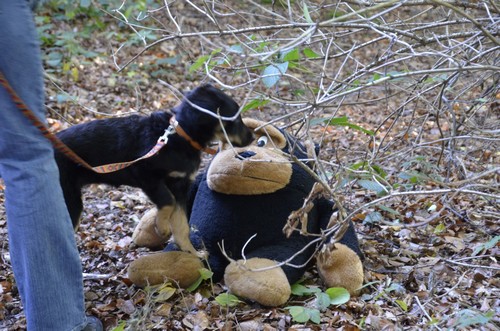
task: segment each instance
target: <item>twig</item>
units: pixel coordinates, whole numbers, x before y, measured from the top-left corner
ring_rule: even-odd
[[[428,320],[430,322],[432,322],[433,319],[431,318],[425,309],[420,302],[419,298],[416,296],[414,296],[414,298],[417,304]],[[436,325],[437,324],[432,324],[430,325],[434,327],[438,330],[443,330]]]

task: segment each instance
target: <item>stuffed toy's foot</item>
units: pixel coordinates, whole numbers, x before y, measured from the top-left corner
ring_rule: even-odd
[[[277,267],[276,262],[268,259],[260,258],[252,258],[245,261],[239,260],[228,265],[225,270],[224,280],[230,291],[241,298],[253,300],[265,306],[279,306],[284,304],[289,298],[291,294],[291,289],[289,283],[285,274],[281,267]],[[259,269],[262,268],[268,268],[268,270],[262,271],[252,271],[252,269]]]
[[[199,270],[204,267],[202,261],[196,256],[186,252],[174,251],[168,252],[161,252],[141,257],[131,263],[128,269],[128,277],[136,286],[156,285],[164,282],[170,280],[177,284],[182,288],[186,288],[195,282],[200,276]]]
[[[153,249],[162,248],[167,240],[168,240],[168,236],[160,236],[156,230],[156,223],[157,209],[153,208],[144,214],[139,223],[135,229],[132,236],[132,241],[137,245],[141,247],[147,247]]]
[[[362,263],[358,255],[346,245],[338,243],[335,243],[335,249],[326,249],[326,251],[319,254],[317,258],[317,266],[318,272],[327,287],[342,287],[348,290],[351,295],[358,295],[364,279],[363,268]]]

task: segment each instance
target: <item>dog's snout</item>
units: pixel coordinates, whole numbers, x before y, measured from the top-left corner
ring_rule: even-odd
[[[254,135],[252,130],[251,130],[247,127],[241,122],[241,125],[236,126],[232,126],[230,129],[231,134],[229,135],[229,139],[231,143],[237,147],[243,147],[249,145],[254,139]]]
[[[245,151],[238,153],[236,156],[236,158],[243,159],[247,159],[255,155],[256,155],[256,153],[252,151]]]

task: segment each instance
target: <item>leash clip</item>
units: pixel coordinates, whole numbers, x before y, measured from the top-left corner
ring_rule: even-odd
[[[171,124],[165,131],[163,135],[158,139],[159,142],[166,143],[168,141],[168,137],[174,133],[175,133],[175,129],[174,125]]]

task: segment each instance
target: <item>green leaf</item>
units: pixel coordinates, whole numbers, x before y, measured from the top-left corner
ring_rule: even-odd
[[[368,214],[366,216],[363,222],[364,223],[369,223],[367,224],[374,223],[382,222],[384,219],[380,212],[375,211]]]
[[[328,126],[329,125],[344,125],[348,123],[348,118],[347,116],[343,116],[341,117],[333,118],[326,122]]]
[[[475,249],[472,254],[472,256],[476,256],[477,255],[484,250],[487,250],[492,248],[496,246],[500,240],[500,236],[495,236],[489,241],[485,243],[481,244],[477,247]]]
[[[298,61],[300,58],[300,54],[298,50],[297,49],[293,49],[283,54],[283,61]]]
[[[233,45],[228,49],[231,51],[236,53],[240,53],[240,54],[244,53],[243,48],[240,44],[235,44],[237,45]]]
[[[346,303],[350,300],[350,295],[348,291],[344,288],[340,287],[334,287],[326,290],[325,292],[330,298],[330,304],[336,305],[340,305]]]
[[[434,229],[433,233],[435,234],[439,234],[445,231],[446,230],[446,226],[442,223],[441,223],[437,225]]]
[[[267,77],[262,77],[262,80],[264,84],[267,88],[269,88],[273,86],[280,80],[281,76],[281,75],[285,74],[288,68],[288,62],[283,62],[285,63],[274,64],[267,66],[264,70],[262,74],[262,76],[266,76]]]
[[[91,3],[91,0],[80,0],[80,6],[84,8],[86,8],[90,7]]]
[[[320,311],[315,309],[309,309],[309,315],[310,320],[314,323],[319,324],[321,321]]]
[[[310,316],[305,307],[299,306],[292,306],[290,307],[285,307],[290,310],[289,311],[291,316],[292,316],[293,320],[299,323],[305,323],[309,320]]]
[[[57,94],[56,97],[57,103],[61,104],[62,103],[66,103],[64,102],[69,101],[71,100],[71,96],[70,96],[66,94]]]
[[[161,59],[158,59],[156,62],[157,65],[174,65],[178,63],[181,58],[179,55],[174,57],[169,57]]]
[[[356,163],[351,166],[350,165],[350,169],[354,170],[358,170],[363,168],[367,168],[369,167],[369,163],[366,161],[361,161]]]
[[[384,186],[377,182],[376,181],[366,180],[361,179],[358,182],[359,185],[368,190],[376,192],[378,194],[385,193],[386,191]]]
[[[377,205],[378,208],[382,210],[390,213],[394,215],[399,216],[401,215],[398,211],[386,206],[382,205]]]
[[[352,123],[344,123],[346,124],[341,124],[343,125],[356,130],[364,133],[371,136],[373,136],[376,134],[372,131],[367,129],[362,128],[362,127]]]
[[[306,3],[304,1],[303,7],[303,11],[305,20],[309,23],[313,23],[312,19],[311,19],[309,11]]]
[[[226,307],[232,307],[236,306],[240,303],[242,302],[235,295],[227,293],[221,293],[223,294],[219,294],[215,299],[216,302],[220,305]]]
[[[403,311],[407,312],[408,311],[408,307],[405,301],[401,300],[395,300],[395,301]]]
[[[205,61],[206,63],[210,57],[210,55],[206,55],[198,58],[190,67],[188,71],[191,73],[195,71],[204,65]]]
[[[163,302],[167,301],[175,294],[176,290],[170,283],[166,283],[166,284],[160,286],[157,291],[158,294],[156,298],[155,297],[155,302]]]
[[[380,177],[384,179],[387,177],[387,174],[379,165],[373,164],[371,166]]]
[[[125,321],[121,321],[118,325],[119,326],[117,326],[110,331],[124,331],[125,329],[126,323]]]
[[[480,324],[480,325],[488,323],[492,319],[494,315],[493,311],[490,311],[484,314],[484,315],[476,311],[468,309],[463,309],[465,310],[460,311],[456,314],[460,316],[455,325],[460,328],[465,328],[476,324]]]
[[[212,279],[210,278],[213,276],[213,272],[206,268],[202,268],[197,271],[200,273],[200,277],[192,284],[186,289],[188,292],[192,292],[197,289],[204,280]]]
[[[305,286],[301,284],[296,283],[291,286],[292,295],[293,294],[299,296],[311,295],[314,294],[319,293],[322,291],[317,287]]]
[[[260,98],[256,98],[258,99],[254,99],[249,102],[243,107],[242,112],[244,112],[251,109],[258,109],[264,106],[269,103],[269,100],[264,99]]]
[[[321,293],[316,293],[316,299],[315,303],[317,308],[319,311],[323,311],[327,309],[330,306],[331,302],[330,296],[326,293],[320,292]]]
[[[55,67],[59,66],[61,64],[62,60],[63,57],[61,53],[54,51],[55,52],[50,52],[47,57],[46,63],[50,66]]]
[[[310,320],[315,323],[318,324],[320,323],[321,319],[319,310],[315,309],[313,309],[301,306],[289,306],[284,309],[288,309],[290,314],[295,322],[301,323],[305,323],[309,321]]]
[[[367,81],[371,82],[379,80],[382,76],[378,73],[376,73]]]
[[[211,279],[212,275],[213,277],[213,272],[210,270],[206,268],[202,268],[198,270],[203,280],[206,280]]]
[[[321,57],[321,55],[316,53],[317,52],[315,52],[310,48],[305,48],[303,51],[304,55],[308,58],[316,58]]]
[[[343,117],[339,117],[328,119],[322,118],[324,119],[314,119],[310,121],[311,125],[315,125],[319,124],[324,123],[328,125],[340,126],[344,126],[360,131],[364,133],[372,136],[376,134],[373,131],[365,129],[360,126],[350,122],[349,121],[347,116],[341,116]]]

